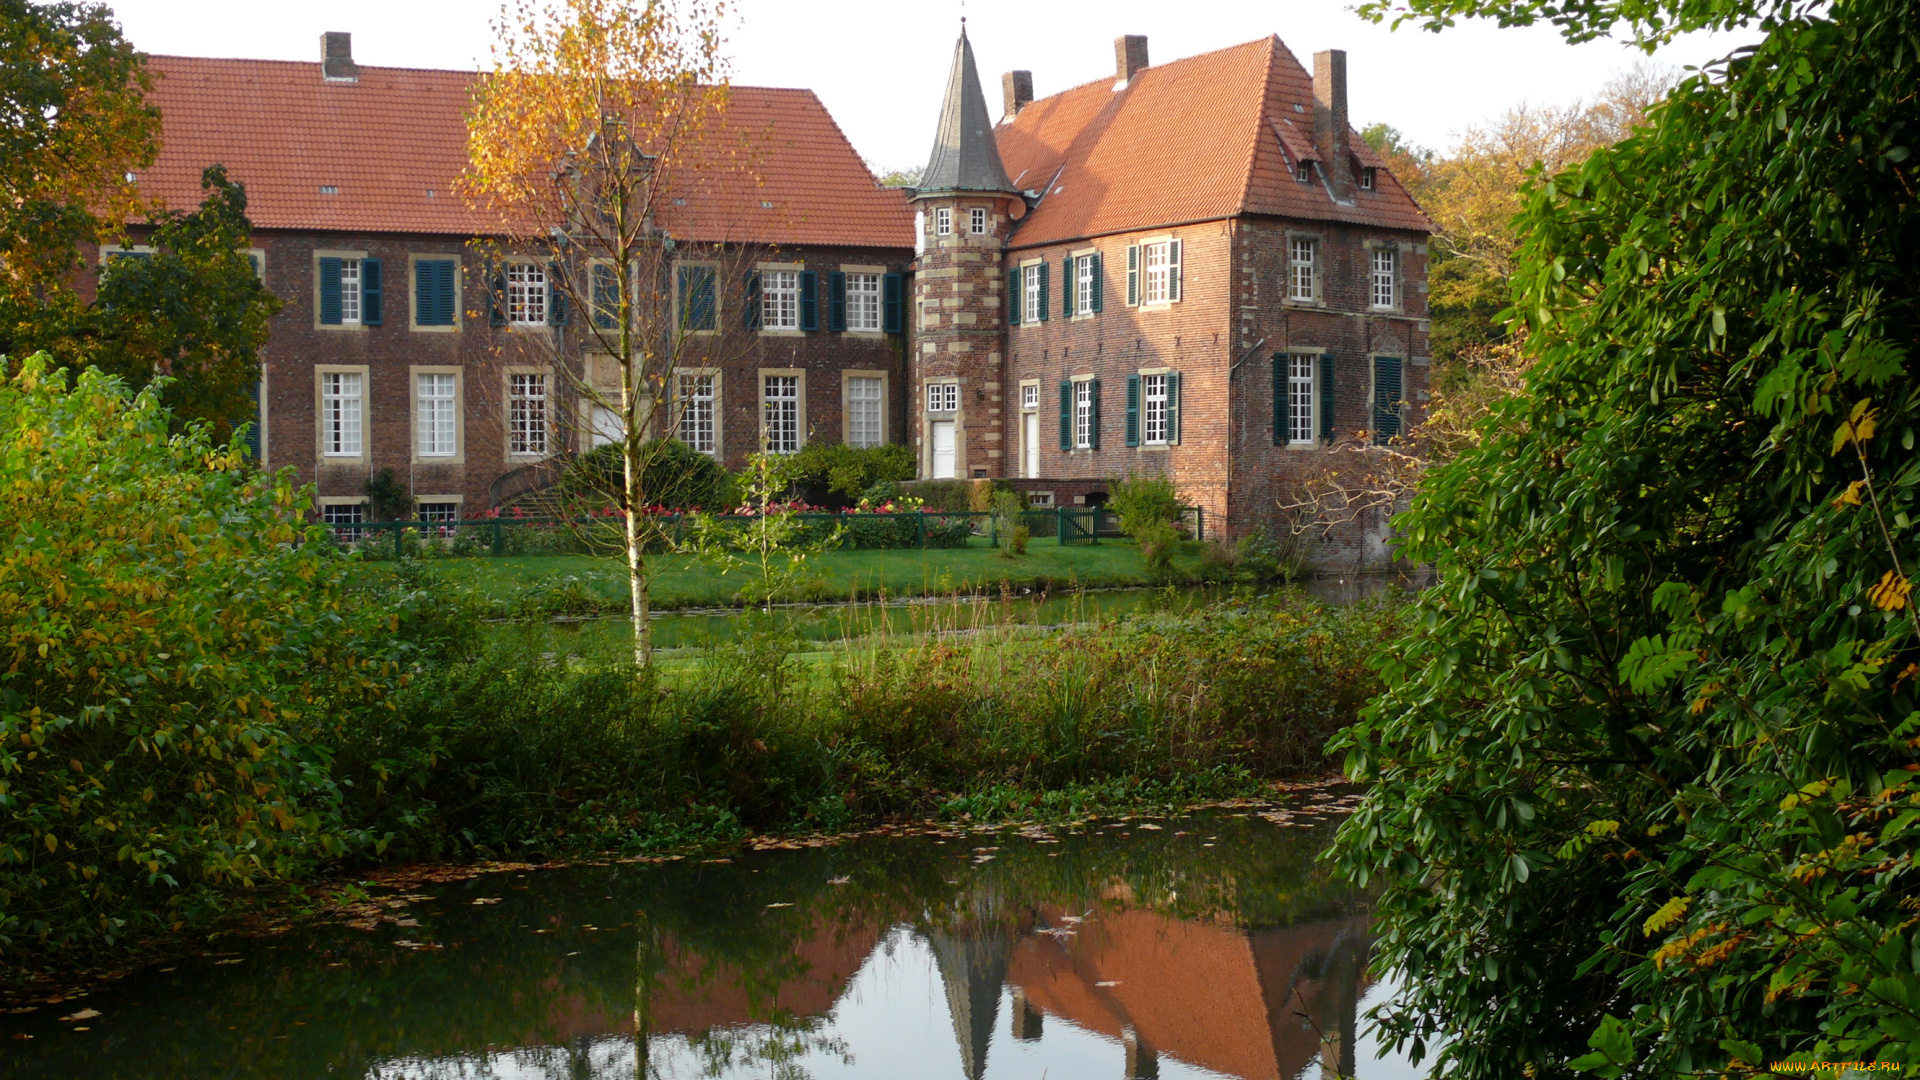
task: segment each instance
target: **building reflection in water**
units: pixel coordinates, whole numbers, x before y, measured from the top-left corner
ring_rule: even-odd
[[[872,996],[898,992],[903,973],[856,1001],[847,994],[864,968],[896,959],[905,939],[924,946],[950,1027],[959,1062],[929,1046],[901,1056],[918,1060],[911,1075],[946,1080],[987,1080],[1000,1046],[1037,1048],[1072,1031],[1101,1037],[1121,1048],[1110,1075],[1127,1080],[1159,1080],[1164,1071],[1181,1065],[1240,1080],[1296,1080],[1317,1064],[1341,1076],[1353,1075],[1359,1002],[1371,984],[1365,971],[1370,941],[1365,916],[1325,919],[1281,927],[1242,929],[1223,921],[1188,920],[1112,902],[1075,912],[1048,905],[1027,908],[1013,921],[989,914],[897,927],[834,925],[795,947],[806,971],[757,1001],[743,973],[716,970],[700,957],[664,942],[661,965],[635,1021],[652,1038],[655,1076],[777,1075],[781,1076],[896,1075],[862,1053],[893,1050],[835,1036],[857,1012],[875,1007]],[[745,1045],[783,1031],[762,1054]]]

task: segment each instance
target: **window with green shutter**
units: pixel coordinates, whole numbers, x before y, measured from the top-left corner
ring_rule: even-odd
[[[1039,321],[1044,322],[1048,320],[1050,305],[1050,299],[1049,264],[1042,260],[1034,269],[1038,276],[1038,311]]]
[[[804,331],[815,331],[819,330],[818,289],[818,273],[814,271],[801,271],[799,275],[800,329]]]
[[[1091,285],[1090,306],[1093,313],[1100,313],[1103,308],[1104,279],[1103,274],[1103,258],[1101,254],[1096,252],[1091,257]]]
[[[1375,356],[1374,361],[1374,391],[1373,418],[1374,438],[1375,444],[1384,444],[1402,433],[1402,421],[1403,375],[1401,358],[1390,356]]]
[[[382,264],[379,259],[365,258],[360,260],[361,324],[366,325],[381,325],[383,312]]]
[[[1101,411],[1100,406],[1100,380],[1096,377],[1088,381],[1090,398],[1089,407],[1089,448],[1095,450],[1100,448]]]
[[[1126,303],[1129,307],[1138,305],[1140,298],[1141,251],[1139,245],[1130,245],[1127,249],[1126,292]]]
[[[546,292],[548,323],[553,326],[566,326],[568,316],[566,296],[559,286],[560,278],[563,269],[560,263],[556,261],[548,263],[546,277]]]
[[[1140,445],[1141,375],[1136,374],[1127,376],[1126,393],[1125,434],[1125,444],[1129,447],[1136,447]]]
[[[609,263],[593,262],[590,267],[592,302],[592,320],[595,327],[604,330],[614,330],[618,324],[620,300],[616,268]]]
[[[1077,280],[1075,272],[1075,260],[1071,255],[1062,260],[1062,316],[1070,318],[1076,314],[1076,300]]]
[[[1288,445],[1289,437],[1289,359],[1287,354],[1276,352],[1271,355],[1271,415],[1272,443],[1276,446]]]
[[[1021,271],[1019,267],[1012,267],[1007,272],[1007,286],[1006,290],[1007,308],[1007,320],[1009,325],[1018,325],[1021,321],[1022,292],[1021,285]]]
[[[1330,445],[1335,435],[1335,404],[1336,398],[1335,365],[1331,354],[1322,354],[1320,361],[1320,376],[1321,438]]]
[[[342,321],[342,259],[337,257],[322,257],[317,260],[317,270],[319,277],[319,322],[323,325],[340,325]]]
[[[681,266],[678,271],[678,290],[683,329],[690,331],[711,331],[716,329],[716,269],[710,266]]]
[[[1063,451],[1072,451],[1074,442],[1074,385],[1071,380],[1063,380],[1059,386],[1059,448]]]
[[[904,282],[903,275],[899,273],[889,273],[883,276],[883,332],[896,334],[904,332]]]
[[[1168,401],[1167,408],[1167,440],[1169,444],[1178,444],[1180,440],[1180,412],[1182,379],[1180,373],[1171,373],[1166,376]]]
[[[422,259],[414,262],[414,321],[417,326],[455,326],[456,261],[451,259]]]
[[[832,332],[844,332],[847,327],[847,278],[844,272],[835,271],[829,274],[829,308],[828,329]]]

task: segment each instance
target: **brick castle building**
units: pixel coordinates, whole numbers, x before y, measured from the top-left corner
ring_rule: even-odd
[[[812,440],[911,444],[923,478],[1006,478],[1041,505],[1099,503],[1116,477],[1160,474],[1231,532],[1279,522],[1287,485],[1336,437],[1386,438],[1417,421],[1426,393],[1426,217],[1348,121],[1344,53],[1318,53],[1310,75],[1276,37],[1151,67],[1144,37],[1117,40],[1114,74],[1036,101],[1028,71],[1003,76],[1004,116],[992,123],[964,31],[955,49],[932,152],[917,190],[881,187],[811,91],[733,87],[724,124],[763,135],[752,186],[719,184],[660,227],[689,248],[743,252],[744,283],[683,276],[677,302],[746,336],[722,360],[682,373],[672,435],[736,468],[761,445],[788,452]],[[200,169],[219,161],[248,191],[257,269],[283,304],[264,350],[258,437],[264,463],[315,483],[328,519],[357,520],[370,476],[390,468],[428,519],[475,515],[536,485],[554,461],[603,440],[552,370],[553,358],[582,364],[579,327],[532,258],[486,264],[470,244],[487,226],[451,189],[466,165],[465,112],[475,74],[357,66],[345,34],[325,34],[319,64],[152,56],[164,149],[140,186],[172,207],[197,204]],[[1382,561],[1385,523],[1375,521],[1327,549],[1323,561]]]

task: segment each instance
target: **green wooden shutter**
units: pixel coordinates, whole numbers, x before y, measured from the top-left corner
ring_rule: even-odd
[[[244,444],[247,448],[250,459],[257,463],[261,461],[262,442],[261,438],[260,397],[261,385],[256,381],[249,386],[252,409],[250,414],[246,419],[247,427],[244,437]]]
[[[904,279],[901,273],[889,273],[884,276],[882,293],[883,331],[887,333],[904,333]]]
[[[1035,268],[1038,275],[1038,307],[1039,321],[1043,322],[1047,321],[1050,308],[1050,265],[1042,260]]]
[[[361,259],[362,325],[380,325],[382,321],[383,307],[382,269],[380,259]]]
[[[503,265],[496,261],[491,266],[488,273],[490,297],[489,301],[490,323],[494,326],[505,326],[507,322],[507,308],[506,304],[507,284]]]
[[[1062,451],[1070,451],[1074,448],[1073,427],[1073,383],[1069,380],[1061,382],[1059,387],[1060,401],[1060,409],[1059,446]]]
[[[829,330],[835,332],[844,332],[847,328],[847,282],[845,272],[831,272],[829,279]]]
[[[1130,245],[1127,249],[1126,292],[1126,305],[1131,306],[1138,305],[1140,296],[1140,249],[1138,245]]]
[[[1101,400],[1100,381],[1097,377],[1090,380],[1090,397],[1089,448],[1096,450],[1100,448],[1101,412],[1100,408]]]
[[[800,297],[800,328],[804,331],[817,331],[819,327],[818,292],[818,274],[814,271],[802,271],[798,274]]]
[[[413,266],[413,319],[416,325],[426,326],[438,325],[438,262],[416,261]]]
[[[746,330],[759,330],[762,324],[761,279],[758,271],[752,271],[747,275],[745,289],[745,302],[743,312],[743,323]]]
[[[341,301],[342,287],[341,281],[342,259],[335,257],[320,257],[318,261],[319,287],[319,322],[324,325],[339,325],[342,321]]]
[[[691,324],[689,329],[708,331],[717,330],[717,271],[715,267],[697,266],[691,268],[690,284],[691,288]]]
[[[1103,258],[1100,253],[1096,253],[1091,256],[1092,263],[1091,310],[1097,314],[1103,310],[1104,279],[1103,274]]]
[[[590,263],[593,315],[593,324],[600,329],[611,330],[616,327],[619,302],[615,268],[607,263]]]
[[[1182,240],[1175,239],[1169,242],[1168,300],[1172,302],[1180,301],[1182,294]]]
[[[1320,422],[1321,438],[1331,443],[1335,436],[1335,369],[1332,354],[1323,354],[1320,358]]]
[[[1402,362],[1400,357],[1376,356],[1374,360],[1374,441],[1380,445],[1401,434]]]
[[[1141,442],[1140,422],[1141,418],[1141,376],[1134,374],[1127,376],[1125,426],[1125,444],[1129,447],[1138,447]]]
[[[1010,325],[1018,325],[1021,321],[1022,308],[1021,301],[1021,268],[1015,267],[1007,271],[1007,320]]]
[[[1077,314],[1077,276],[1075,272],[1076,260],[1070,256],[1062,260],[1063,278],[1063,297],[1062,312],[1064,317],[1070,318]]]
[[[568,315],[565,295],[559,286],[561,267],[557,261],[547,264],[547,304],[548,324],[555,326],[565,326]]]
[[[1286,445],[1288,440],[1287,417],[1288,374],[1287,370],[1288,358],[1285,353],[1273,353],[1271,359],[1272,385],[1272,441],[1275,446]]]
[[[437,286],[437,312],[440,325],[456,326],[458,319],[458,282],[461,269],[460,259],[442,260]]]
[[[1180,373],[1170,373],[1167,377],[1167,440],[1170,445],[1180,443],[1180,407],[1181,377]]]

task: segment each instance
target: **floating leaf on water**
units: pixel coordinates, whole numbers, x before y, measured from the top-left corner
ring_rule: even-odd
[[[785,908],[794,906],[792,902],[776,902],[767,904],[766,908],[770,909],[779,908]]]
[[[1121,984],[1121,980],[1105,980],[1096,982],[1094,986],[1104,988],[1117,986]]]
[[[850,877],[844,875],[828,879],[827,884],[837,886],[849,884]]]
[[[74,1021],[90,1019],[101,1015],[100,1011],[90,1008],[84,1008],[68,1016],[59,1018],[64,1021]]]
[[[500,903],[502,898],[496,897],[483,897],[474,899],[471,904],[475,906],[494,904]]]
[[[229,959],[216,961],[216,966],[221,966],[239,964],[244,962],[242,959],[237,958],[233,959]]]

